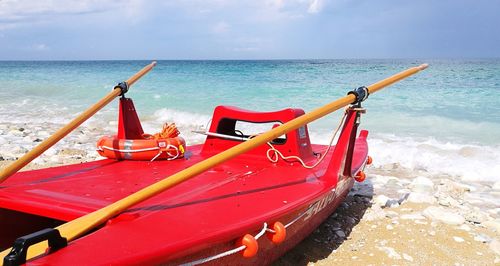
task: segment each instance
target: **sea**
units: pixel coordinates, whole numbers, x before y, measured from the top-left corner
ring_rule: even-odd
[[[429,63],[429,68],[370,96],[362,105],[368,110],[361,120],[361,127],[369,131],[370,154],[374,157],[374,165],[380,167],[396,164],[407,169],[469,181],[494,182],[500,181],[500,59],[467,59],[428,60],[412,59],[396,60],[392,59],[374,60],[249,60],[219,61],[215,60],[159,61],[155,68],[131,87],[126,96],[132,98],[146,131],[151,133],[158,132],[164,122],[175,122],[188,143],[194,144],[202,142],[204,137],[191,131],[207,128],[214,108],[218,105],[230,105],[257,111],[271,111],[291,107],[310,111],[346,95],[349,91],[361,86],[367,86],[405,69],[425,63]],[[49,123],[63,125],[112,90],[117,83],[125,80],[151,61],[0,61],[0,123],[18,123],[29,128],[30,124]],[[312,143],[327,143],[339,122],[342,110],[308,125]],[[101,128],[104,134],[112,134],[116,127],[118,101],[114,100],[82,126]],[[5,131],[2,137],[15,142],[15,136],[7,136]]]

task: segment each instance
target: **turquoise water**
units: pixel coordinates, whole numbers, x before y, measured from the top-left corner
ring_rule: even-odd
[[[308,111],[345,95],[347,91],[362,85],[368,85],[407,68],[424,63],[431,64],[428,69],[369,97],[365,104],[368,110],[361,125],[371,131],[371,150],[380,155],[379,164],[398,162],[406,167],[446,173],[469,179],[499,180],[500,157],[500,60],[487,60],[308,60],[286,61],[159,61],[157,66],[136,84],[127,95],[133,98],[146,129],[152,130],[168,120],[174,120],[187,135],[188,141],[191,137],[189,131],[207,124],[214,107],[220,104],[237,106],[248,109],[267,111],[290,107],[299,107]],[[63,123],[108,93],[117,82],[124,80],[150,62],[148,61],[103,61],[7,62],[0,62],[0,123],[10,122],[25,123],[47,121]],[[325,143],[338,122],[339,113],[312,124],[310,129],[313,142]],[[116,119],[116,102],[108,106],[94,119],[109,122]],[[198,137],[192,136],[192,142],[201,141]]]

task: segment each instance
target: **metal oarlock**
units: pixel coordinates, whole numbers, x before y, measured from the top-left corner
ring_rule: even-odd
[[[363,86],[351,91],[349,91],[347,95],[351,94],[355,95],[356,99],[354,103],[356,104],[360,104],[360,103],[368,98],[369,94],[368,88],[364,86]]]

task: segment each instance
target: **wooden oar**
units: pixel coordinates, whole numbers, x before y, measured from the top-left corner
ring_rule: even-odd
[[[122,89],[120,86],[116,86],[112,91],[99,101],[79,115],[69,123],[60,129],[47,139],[34,148],[16,161],[11,164],[0,172],[0,184],[9,177],[18,171],[52,146],[92,116],[115,98],[122,94]],[[128,79],[125,84],[121,85],[126,87],[126,89],[132,85],[140,78],[151,70],[156,64],[156,62],[152,62]]]
[[[164,179],[103,208],[66,223],[56,228],[60,232],[61,236],[67,238],[68,241],[72,241],[92,229],[129,208],[154,196],[187,180],[219,164],[229,160],[252,149],[324,116],[343,107],[355,102],[358,98],[352,94],[348,95],[294,119],[273,129],[244,142],[225,151],[211,157]],[[367,87],[368,93],[373,93],[387,86],[427,68],[427,63],[401,72]],[[28,252],[27,259],[43,254],[48,246],[46,241],[31,246]],[[5,257],[10,250],[6,250],[0,253],[0,258]]]

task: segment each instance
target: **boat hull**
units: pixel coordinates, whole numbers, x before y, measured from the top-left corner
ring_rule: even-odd
[[[44,256],[28,261],[28,265],[68,265],[77,262],[81,265],[143,265],[192,263],[204,259],[209,259],[242,246],[238,240],[247,235],[255,236],[258,247],[254,255],[244,255],[237,252],[213,259],[208,263],[237,265],[246,264],[268,264],[294,246],[314,230],[343,201],[354,181],[353,177],[365,166],[368,154],[367,131],[362,131],[356,138],[358,115],[352,110],[347,116],[336,146],[310,145],[306,134],[294,132],[288,134],[285,142],[274,146],[283,151],[308,152],[302,158],[305,164],[311,165],[318,161],[316,154],[321,154],[323,159],[316,167],[307,168],[296,160],[280,160],[272,163],[265,155],[265,145],[216,166],[198,175],[130,208],[83,236],[70,242],[68,246]],[[237,143],[231,140],[212,139],[209,135],[204,145],[189,146],[183,159],[168,161],[125,161],[106,160],[18,173],[0,186],[0,207],[6,210],[38,216],[51,222],[69,221],[100,209],[212,156]],[[272,243],[264,234],[266,225],[272,225],[278,221],[286,226],[286,239],[279,244]],[[291,119],[301,113],[291,109],[275,114],[286,115]],[[226,116],[220,116],[220,120],[233,124]],[[222,107],[221,111],[232,111]]]

